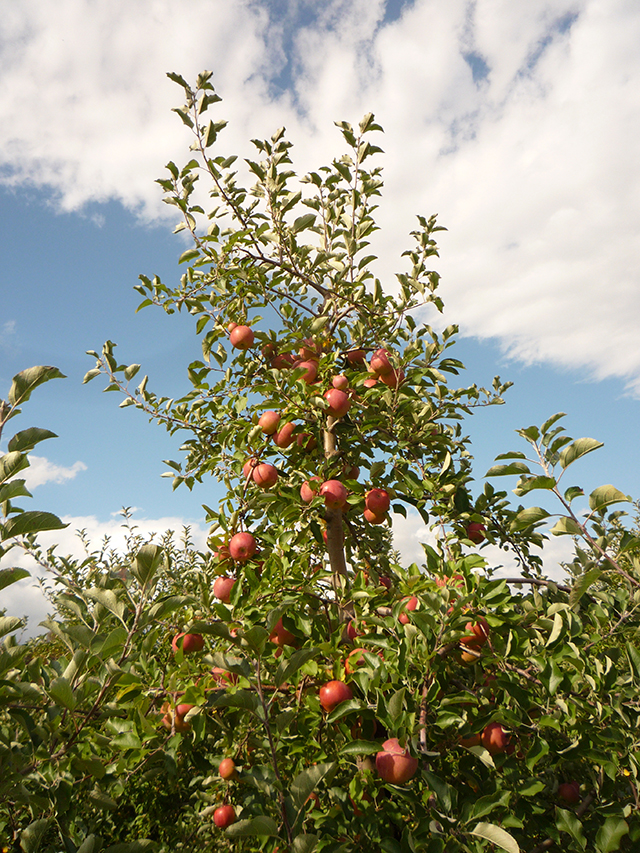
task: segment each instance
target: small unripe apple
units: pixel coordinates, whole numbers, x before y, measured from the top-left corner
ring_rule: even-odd
[[[223,780],[228,780],[235,778],[237,775],[235,761],[231,758],[223,758],[219,765],[219,774]]]
[[[509,736],[499,723],[494,722],[489,724],[483,731],[481,737],[482,746],[492,755],[503,753],[507,748],[509,741]]]
[[[365,504],[366,508],[377,515],[380,515],[387,512],[390,507],[390,497],[387,490],[375,488],[368,491],[365,496]]]
[[[229,542],[229,551],[233,559],[242,562],[249,560],[255,553],[257,549],[257,543],[255,537],[251,534],[247,532],[239,532],[234,535]]]
[[[329,480],[322,483],[319,490],[319,494],[324,497],[326,506],[333,509],[341,508],[345,505],[347,498],[347,491],[343,484],[337,480]]]
[[[382,376],[391,372],[393,368],[389,358],[389,352],[385,349],[381,348],[374,352],[371,358],[370,365],[370,369],[373,374],[377,376]]]
[[[326,712],[331,712],[342,702],[353,699],[353,694],[350,688],[345,682],[334,680],[325,684],[320,688],[319,693],[320,704]]]
[[[229,339],[233,347],[238,349],[245,350],[249,349],[253,345],[254,339],[254,334],[251,328],[246,325],[238,325],[231,331]]]
[[[581,796],[579,783],[574,780],[574,781],[563,783],[558,786],[558,793],[559,797],[569,804],[578,804],[581,800]]]
[[[213,588],[213,593],[216,598],[223,603],[229,603],[233,587],[235,583],[235,578],[231,577],[225,577],[221,576],[214,581]]]
[[[416,596],[412,596],[404,600],[404,604],[403,608],[398,617],[401,624],[408,624],[410,621],[406,611],[415,611],[418,605],[418,600]]]
[[[341,374],[333,377],[332,380],[332,384],[333,388],[343,391],[347,390],[349,386],[349,380],[347,376]]]
[[[484,532],[486,529],[484,524],[477,522],[470,522],[466,529],[467,538],[471,540],[475,544],[480,544],[485,538],[485,534]]]
[[[294,435],[293,434],[297,424],[291,422],[287,422],[274,434],[273,439],[274,442],[279,448],[284,449],[288,448],[292,443],[294,439]]]
[[[204,647],[204,639],[200,634],[179,633],[174,636],[172,643],[172,649],[174,653],[178,651],[180,645],[178,641],[182,638],[182,650],[184,655],[201,651]]]
[[[219,828],[223,829],[233,824],[236,820],[236,813],[234,807],[230,803],[219,807],[214,811],[213,818],[215,825]]]
[[[262,489],[267,489],[272,487],[277,482],[278,476],[278,472],[274,465],[266,463],[262,463],[254,467],[252,474],[253,481]]]
[[[300,489],[300,495],[302,500],[306,503],[310,503],[317,494],[318,486],[320,482],[320,478],[314,475],[310,480],[303,483]]]
[[[381,751],[376,754],[376,768],[378,773],[384,781],[393,784],[405,784],[414,776],[418,768],[418,760],[410,755],[408,749],[402,747],[396,737],[383,742]]]
[[[311,359],[294,363],[294,368],[304,368],[305,371],[301,377],[301,378],[307,385],[312,384],[316,381],[318,372],[318,362],[314,360]]]
[[[267,435],[273,435],[277,430],[280,419],[280,413],[272,410],[264,412],[258,420],[258,424],[262,430],[263,433]]]
[[[325,393],[325,398],[329,405],[328,414],[336,418],[342,418],[348,411],[351,405],[351,401],[348,395],[343,391],[336,388],[332,388]]]

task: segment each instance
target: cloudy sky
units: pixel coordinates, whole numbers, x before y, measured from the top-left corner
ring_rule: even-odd
[[[37,504],[98,535],[117,528],[118,508],[133,505],[146,530],[187,521],[196,529],[215,488],[172,494],[169,481],[159,479],[163,458],[177,458],[179,444],[94,385],[79,384],[92,364],[83,351],[116,340],[121,361],[142,363],[154,390],[175,395],[184,389],[184,365],[199,354],[191,323],[146,312],[134,314],[139,297],[131,290],[140,272],[176,281],[181,240],[171,235],[173,220],[154,181],[168,160],[186,161],[189,137],[171,108],[180,104],[180,91],[165,75],[174,70],[190,80],[207,67],[223,100],[217,111],[231,123],[220,141],[221,152],[251,156],[250,140],[286,125],[300,174],[342,152],[334,120],[356,121],[370,110],[383,126],[385,192],[380,213],[379,274],[390,286],[416,215],[436,213],[449,230],[441,236],[441,271],[447,321],[460,324],[459,357],[468,365],[468,380],[488,385],[496,372],[516,382],[505,407],[478,413],[470,424],[480,478],[497,453],[519,446],[512,431],[563,409],[570,434],[598,436],[607,445],[576,473],[588,490],[606,481],[638,496],[638,423],[640,388],[639,188],[640,8],[635,0],[348,0],[151,0],[96,2],[89,0],[24,0],[4,7],[0,27],[0,208],[3,250],[0,277],[0,397],[18,370],[35,363],[55,364],[69,377],[40,389],[16,426],[38,425],[52,429],[61,437],[40,447],[30,475]],[[405,525],[398,533],[408,556],[416,553],[416,530]]]

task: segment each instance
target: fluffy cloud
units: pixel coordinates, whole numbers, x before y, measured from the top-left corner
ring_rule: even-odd
[[[64,209],[76,209],[88,200],[117,199],[149,218],[162,214],[154,181],[169,158],[181,159],[189,134],[169,111],[180,94],[163,73],[175,69],[191,80],[201,68],[214,65],[216,86],[226,99],[220,112],[231,120],[220,150],[249,153],[248,138],[267,134],[284,123],[297,146],[296,161],[304,170],[332,156],[337,150],[334,118],[355,120],[372,109],[388,130],[384,139],[387,188],[382,212],[380,276],[390,284],[415,213],[437,212],[451,233],[442,236],[444,291],[450,317],[461,323],[463,333],[496,338],[509,353],[527,362],[544,360],[585,370],[595,377],[621,376],[640,393],[640,342],[636,330],[639,308],[637,231],[640,224],[639,164],[634,145],[640,131],[640,9],[629,0],[533,0],[523,6],[506,0],[414,0],[397,20],[387,21],[383,0],[332,0],[323,4],[292,0],[285,4],[199,0],[184,4],[158,0],[96,4],[85,0],[34,1],[5,9],[0,27],[0,174],[6,184],[49,186]]]
[[[40,457],[35,455],[29,455],[30,467],[23,472],[23,476],[26,481],[26,485],[28,489],[33,489],[48,482],[60,483],[74,478],[81,471],[87,470],[87,466],[83,462],[79,461],[75,462],[72,466],[68,467],[57,465],[44,457]]]

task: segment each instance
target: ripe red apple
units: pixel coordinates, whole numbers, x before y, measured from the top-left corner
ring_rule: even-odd
[[[365,504],[366,508],[377,515],[380,515],[387,512],[390,507],[390,497],[387,490],[375,488],[368,491],[365,496]]]
[[[306,503],[310,503],[317,494],[318,487],[318,483],[320,483],[320,477],[316,476],[312,476],[309,480],[303,483],[300,489],[300,495],[302,500]]]
[[[253,469],[260,463],[256,458],[250,458],[244,465],[242,470],[244,478],[246,479],[252,476]]]
[[[191,724],[184,719],[189,711],[196,706],[189,704],[179,704],[172,710],[169,705],[162,706],[166,713],[162,719],[162,723],[169,731],[173,727],[175,731],[183,733],[191,729]]]
[[[227,545],[221,545],[216,552],[216,557],[220,563],[226,563],[231,560],[231,556]]]
[[[480,618],[477,623],[468,622],[465,627],[465,630],[472,632],[468,635],[464,636],[459,640],[461,644],[474,648],[479,648],[487,642],[490,631],[489,625],[484,618]]]
[[[223,779],[228,780],[235,778],[237,775],[235,761],[231,758],[223,758],[219,765],[219,774]]]
[[[295,358],[292,353],[281,353],[276,355],[270,359],[270,366],[275,369],[284,370],[292,368],[295,362]]]
[[[312,384],[316,381],[318,370],[318,362],[311,359],[297,362],[293,363],[295,368],[304,368],[305,371],[301,377],[301,378],[307,385]]]
[[[293,434],[297,424],[291,422],[287,422],[274,434],[273,439],[274,442],[279,448],[284,449],[288,448],[292,443],[294,439]]]
[[[230,672],[219,667],[213,667],[211,670],[214,682],[219,685],[224,687],[236,684],[238,680],[237,674]]]
[[[267,435],[272,435],[276,432],[281,417],[279,412],[270,410],[263,413],[259,419],[258,424],[261,428],[263,433]]]
[[[348,395],[343,391],[336,388],[332,388],[325,393],[325,398],[329,405],[328,414],[336,418],[344,417],[348,411],[351,405],[351,401]]]
[[[389,358],[389,352],[385,349],[382,348],[375,351],[372,356],[370,362],[370,371],[376,376],[382,376],[391,372],[393,368]]]
[[[262,463],[253,468],[252,476],[253,480],[260,488],[265,489],[271,488],[277,481],[278,477],[278,472],[274,465],[266,463]]]
[[[343,374],[333,376],[332,380],[332,384],[333,388],[343,391],[347,390],[349,386],[349,381],[348,377]]]
[[[461,738],[459,742],[462,747],[468,748],[481,745],[481,734],[473,734],[465,738]]]
[[[355,619],[351,619],[348,623],[346,629],[347,636],[350,640],[354,641],[356,637],[360,635],[360,633],[357,629],[357,624]]]
[[[404,371],[401,369],[394,369],[392,368],[390,372],[381,375],[380,380],[386,385],[394,389],[398,388],[404,381],[405,377]]]
[[[233,824],[236,820],[236,813],[234,807],[228,803],[217,808],[214,812],[213,818],[215,825],[219,828],[223,829]]]
[[[390,590],[392,586],[392,582],[391,579],[386,576],[380,575],[379,578],[379,584],[384,587],[388,590]]]
[[[411,621],[407,615],[406,611],[415,611],[418,605],[418,600],[416,596],[411,596],[411,597],[404,599],[404,604],[403,608],[398,617],[401,624],[407,624]]]
[[[414,776],[418,768],[418,760],[410,755],[408,749],[402,747],[396,737],[383,742],[381,751],[376,756],[376,769],[381,778],[386,782],[397,785],[406,783]]]
[[[320,704],[326,712],[330,712],[343,702],[353,698],[353,694],[350,688],[345,682],[334,680],[325,684],[320,688],[319,693]]]
[[[368,509],[365,509],[363,515],[366,521],[372,524],[376,525],[384,523],[387,519],[387,513],[378,514]]]
[[[233,559],[242,562],[249,560],[255,553],[257,549],[257,543],[255,537],[251,534],[247,532],[239,532],[234,535],[229,542],[229,551]]]
[[[357,349],[346,352],[346,358],[348,363],[352,368],[358,367],[364,364],[366,359],[366,354],[364,350],[360,349]]]
[[[232,590],[235,583],[235,578],[220,576],[214,581],[213,588],[213,593],[216,598],[223,603],[229,603]]]
[[[329,480],[322,483],[319,490],[319,494],[325,498],[325,503],[328,508],[341,508],[345,505],[347,498],[347,490],[339,480]]]
[[[295,646],[297,642],[296,636],[284,627],[282,622],[282,618],[280,618],[274,627],[269,638],[271,642],[272,642],[281,648],[287,645],[291,646]]]
[[[179,650],[179,645],[178,641],[182,638],[182,648],[183,654],[190,654],[194,652],[200,652],[204,647],[204,640],[202,636],[198,634],[193,634],[177,633],[172,640],[172,649],[175,653]]]
[[[254,341],[254,334],[251,328],[246,325],[239,325],[234,327],[230,334],[230,342],[234,348],[246,350],[252,346]]]
[[[236,321],[232,321],[228,323],[227,327],[227,331],[230,333],[236,328],[238,327],[238,323],[234,322]]]
[[[509,735],[502,727],[499,723],[494,722],[489,724],[483,731],[481,737],[482,746],[493,755],[503,753],[507,748],[509,741]]]
[[[480,544],[485,538],[484,530],[486,530],[485,525],[478,522],[470,522],[466,529],[467,538],[476,544]]]
[[[436,586],[441,587],[450,586],[454,588],[464,588],[464,584],[465,585],[463,576],[459,574],[454,574],[452,577],[446,576],[436,579]]]
[[[558,793],[559,797],[569,804],[578,804],[581,800],[581,796],[579,783],[574,780],[574,781],[563,783],[558,786]]]
[[[344,476],[348,479],[357,480],[359,476],[360,472],[360,468],[356,465],[345,463],[343,467]]]
[[[345,672],[350,675],[354,670],[356,668],[366,662],[363,653],[372,653],[370,650],[362,648],[356,648],[348,655],[345,661]],[[384,662],[384,656],[382,652],[377,652],[378,657]]]

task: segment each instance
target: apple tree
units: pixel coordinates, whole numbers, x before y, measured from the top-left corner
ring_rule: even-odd
[[[219,98],[205,72],[193,88],[177,74],[168,75],[184,90],[185,104],[175,111],[193,134],[192,157],[182,168],[170,162],[160,184],[190,240],[179,285],[141,276],[142,305],[192,314],[203,357],[187,366],[188,390],[177,400],[151,392],[146,375],[135,387],[140,365],[118,363],[113,342],[106,342],[86,380],[106,375],[109,389],[182,438],[183,458],[167,462],[175,487],[224,486],[223,500],[205,509],[210,531],[207,552],[133,540],[127,557],[93,555],[82,565],[41,554],[57,577],[56,616],[47,622],[56,651],[21,650],[21,685],[30,684],[44,706],[27,709],[28,696],[0,682],[0,712],[11,717],[0,756],[8,756],[14,734],[23,794],[12,801],[14,839],[36,824],[41,838],[60,838],[71,851],[160,848],[166,850],[454,852],[635,849],[638,839],[640,538],[616,506],[628,498],[610,485],[594,490],[585,511],[582,489],[560,483],[569,466],[600,443],[566,436],[557,415],[520,433],[531,449],[503,454],[487,478],[517,476],[516,496],[541,491],[545,507],[517,506],[488,482],[474,497],[470,450],[462,422],[476,407],[501,403],[506,386],[497,376],[491,389],[455,384],[464,366],[451,354],[456,328],[438,331],[422,321],[443,306],[438,292],[436,218],[419,217],[395,283],[378,281],[371,245],[382,184],[376,119],[338,125],[347,153],[299,179],[283,128],[267,140],[254,140],[256,158],[246,162],[255,184],[248,190],[218,139],[226,123],[206,117]],[[575,537],[575,556],[563,585],[546,578],[536,552],[555,513],[554,534]],[[405,565],[392,545],[392,512],[432,527],[422,564]],[[514,579],[497,576],[494,545],[521,569]],[[61,796],[74,818],[61,820]]]

